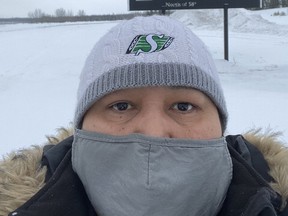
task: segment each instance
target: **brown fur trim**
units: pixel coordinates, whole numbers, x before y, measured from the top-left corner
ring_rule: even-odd
[[[0,216],[6,215],[17,208],[25,202],[31,197],[43,186],[45,177],[46,169],[40,167],[40,163],[42,155],[42,148],[34,146],[34,147],[9,154],[1,163],[0,166]]]
[[[41,160],[43,152],[43,146],[34,146],[27,149],[12,153],[6,156],[0,163],[0,216],[6,216],[13,211],[23,204],[28,200],[37,192],[44,186],[44,182],[46,173],[46,167],[41,168]],[[71,126],[69,129],[62,128],[58,129],[56,136],[47,136],[48,142],[50,144],[56,144],[68,137],[72,135],[74,130]]]
[[[57,130],[57,135],[55,136],[46,136],[47,139],[49,144],[57,144],[68,137],[73,135],[74,131],[73,127],[70,127],[66,128],[62,127],[58,129]]]
[[[280,141],[279,136],[282,134],[278,132],[273,132],[270,130],[266,130],[265,132],[261,132],[262,129],[252,130],[243,135],[247,140],[251,143],[257,147],[263,155],[268,164],[270,168],[270,175],[276,180],[270,184],[272,188],[282,196],[282,210],[286,206],[287,202],[288,194],[288,151],[287,144],[285,147],[285,143]]]

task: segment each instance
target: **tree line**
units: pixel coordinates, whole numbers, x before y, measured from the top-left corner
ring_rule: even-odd
[[[28,13],[28,18],[35,18],[52,17],[68,17],[79,16],[77,17],[85,16],[86,14],[84,10],[78,10],[78,11],[75,15],[74,12],[71,10],[66,10],[63,8],[59,8],[55,10],[54,14],[51,15],[44,12],[40,9],[36,9],[33,11]]]
[[[263,5],[262,6],[264,9],[271,8],[288,7],[288,0],[263,0],[262,3]]]
[[[54,14],[51,15],[43,12],[41,9],[36,9],[33,11],[28,13],[28,17],[26,18],[7,18],[1,19],[0,17],[0,24],[19,23],[38,23],[71,22],[76,22],[81,21],[85,22],[88,21],[108,21],[130,19],[136,16],[148,16],[154,14],[158,14],[162,12],[158,11],[154,11],[138,12],[122,14],[117,14],[95,15],[86,15],[86,13],[84,10],[80,10],[76,13],[70,10],[66,10],[62,8],[60,8],[55,10]],[[167,13],[170,14],[171,12]]]

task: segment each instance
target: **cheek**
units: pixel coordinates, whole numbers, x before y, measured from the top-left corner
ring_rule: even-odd
[[[212,139],[219,138],[223,135],[222,134],[221,130],[215,127],[211,126],[207,126],[205,127],[193,127],[187,130],[186,133],[185,138],[198,139]]]
[[[88,112],[84,117],[82,128],[84,130],[94,132],[106,132],[107,129],[108,131],[110,127],[109,127],[100,115],[94,115],[96,114],[92,112]]]
[[[220,120],[216,119],[215,120],[211,119],[210,120],[200,121],[192,125],[190,125],[189,129],[186,129],[186,138],[199,139],[213,139],[222,137],[222,131],[221,127]]]
[[[205,124],[203,130],[205,133],[206,138],[209,139],[220,138],[222,135],[222,131],[221,124],[219,118],[212,120]]]
[[[97,125],[94,120],[90,118],[87,116],[85,116],[83,121],[82,128],[83,130],[90,131],[96,131]]]
[[[103,133],[113,135],[123,135],[128,134],[127,129],[125,126],[120,125],[116,123],[112,123],[108,122],[104,119],[98,116],[96,116],[86,115],[84,118],[82,129],[87,131]]]
[[[110,134],[114,134],[110,132],[116,129],[114,129],[114,128],[104,122],[102,122],[98,120],[94,120],[87,118],[85,118],[83,124],[82,129],[87,131],[103,133]]]
[[[203,138],[205,135],[206,139],[210,139],[219,138],[223,136],[221,123],[220,119],[219,114],[215,106],[211,107],[207,113],[206,111],[206,115],[203,116],[203,120],[201,125],[203,133]]]
[[[221,125],[219,124],[220,125],[216,124],[218,125],[211,125],[210,127],[206,127],[205,134],[204,134],[206,137],[206,139],[211,139],[220,138],[222,135]]]

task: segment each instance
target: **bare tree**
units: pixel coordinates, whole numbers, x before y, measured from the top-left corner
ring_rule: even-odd
[[[71,17],[75,16],[74,15],[73,11],[72,10],[68,10],[66,14],[66,16]]]
[[[58,17],[65,17],[66,15],[66,10],[62,8],[59,8],[55,10],[55,16]]]
[[[81,17],[86,15],[85,11],[83,10],[79,10],[77,14],[77,16]]]
[[[29,18],[41,18],[45,16],[45,13],[40,10],[42,9],[36,9],[32,12],[29,12],[28,15]]]

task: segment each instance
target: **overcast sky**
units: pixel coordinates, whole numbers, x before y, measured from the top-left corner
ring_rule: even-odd
[[[27,17],[28,12],[31,12],[39,8],[45,13],[53,15],[57,8],[63,8],[67,10],[72,10],[76,14],[80,9],[85,11],[87,15],[96,14],[124,13],[128,13],[128,0],[0,0],[0,18],[17,17]]]

